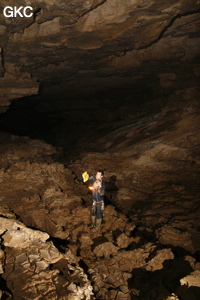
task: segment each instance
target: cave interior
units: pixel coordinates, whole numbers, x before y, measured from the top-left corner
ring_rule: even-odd
[[[31,18],[7,18],[0,13],[0,282],[0,299],[122,300],[199,300],[200,294],[200,135],[199,75],[200,17],[199,1],[186,1],[122,0],[58,1],[50,0],[32,1],[19,0],[18,6],[31,5],[34,12]],[[82,173],[87,170],[90,175],[95,175],[98,169],[103,169],[106,186],[103,222],[100,228],[91,228],[91,215],[92,195],[82,178]],[[1,13],[6,5],[14,6],[12,0],[0,2]]]

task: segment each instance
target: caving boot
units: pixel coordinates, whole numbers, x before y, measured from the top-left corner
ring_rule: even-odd
[[[96,226],[96,216],[92,216],[91,219],[92,221],[91,228],[95,228]]]
[[[103,219],[97,219],[96,222],[96,228],[99,228],[101,226],[102,220]]]

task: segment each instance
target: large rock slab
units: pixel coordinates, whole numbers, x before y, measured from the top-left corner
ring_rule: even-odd
[[[78,264],[76,259],[71,253],[61,254],[51,241],[46,241],[49,236],[48,234],[37,230],[30,229],[18,221],[10,219],[1,218],[0,227],[2,239],[3,239],[4,253],[1,251],[1,260],[4,256],[5,267],[2,276],[6,281],[8,287],[16,299],[22,298],[27,300],[31,298],[36,299],[43,297],[46,299],[54,299],[58,297],[62,297],[62,299],[78,300],[83,299],[89,300],[93,294],[91,285],[82,269]]]
[[[199,240],[200,236],[198,232],[190,229],[186,230],[188,231],[183,231],[168,225],[164,225],[166,226],[161,227],[158,232],[158,238],[161,243],[165,245],[168,245],[176,247],[180,247],[194,254],[199,249],[200,245]]]

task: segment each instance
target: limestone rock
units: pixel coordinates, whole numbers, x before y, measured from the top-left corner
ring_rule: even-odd
[[[181,247],[193,253],[199,248],[198,241],[199,241],[198,237],[198,233],[192,233],[194,232],[188,230],[183,232],[168,225],[164,225],[159,231],[158,236],[160,242],[166,245],[170,245],[177,246]],[[197,243],[193,241],[195,241],[196,239]]]
[[[22,97],[33,95],[38,93],[39,89],[39,83],[34,80],[30,78],[25,79],[22,73],[22,79],[18,79],[17,74],[15,77],[11,75],[6,73],[3,79],[1,77],[0,80],[0,91],[1,95],[0,98],[0,102],[2,106],[9,106],[11,100]]]
[[[0,273],[1,275],[4,271],[3,270],[3,263],[4,255],[4,251],[0,249]]]
[[[192,273],[185,277],[180,280],[181,285],[185,285],[189,287],[192,286],[200,287],[200,271],[198,270],[197,270],[193,272]]]
[[[117,237],[117,245],[121,248],[127,248],[132,241],[134,239],[129,237],[123,233]]]
[[[106,242],[104,243],[103,243],[95,247],[93,251],[96,256],[99,257],[103,257],[107,258],[111,255],[113,255],[117,253],[117,249],[119,249],[110,242]]]
[[[94,243],[90,237],[86,234],[82,234],[80,238],[79,239],[80,243],[81,241],[81,248],[86,248],[90,246]]]
[[[131,298],[126,294],[124,293],[119,291],[117,295],[116,300],[128,300]]]
[[[107,295],[110,299],[115,299],[117,294],[117,291],[115,290],[110,290]]]
[[[57,296],[72,300],[85,299],[89,300],[93,294],[91,285],[83,271],[78,265],[74,263],[74,257],[71,261],[71,255],[62,255],[55,247],[52,242],[46,242],[46,240],[49,236],[45,233],[27,228],[19,222],[15,220],[1,218],[1,226],[4,231],[2,237],[4,241],[5,253],[5,269],[3,274],[3,278],[6,279],[7,285],[14,295],[19,298],[30,299],[30,296],[35,299],[39,297],[44,297],[48,299],[56,298]],[[22,231],[23,239],[19,240],[20,244],[14,244],[12,239],[8,242],[8,235],[15,231],[15,235],[17,230]]]
[[[173,293],[171,295],[166,298],[166,300],[179,300],[179,297]]]
[[[169,261],[174,259],[174,255],[170,249],[164,249],[162,250],[158,250],[156,253],[155,257],[154,257],[148,262],[148,266],[145,268],[148,270],[154,271],[156,270],[160,270],[164,268],[164,263],[165,261]]]
[[[21,220],[28,226],[37,228],[45,231],[53,236],[65,239],[69,237],[69,228],[72,228],[71,221],[75,226],[81,222],[79,217],[81,212],[81,216],[88,225],[90,222],[90,214],[88,209],[80,210],[76,209],[73,214],[77,214],[75,223],[75,217],[69,212],[82,203],[81,198],[74,193],[74,178],[69,170],[65,169],[62,164],[56,163],[52,159],[50,163],[46,162],[49,156],[60,152],[51,146],[41,141],[32,141],[24,136],[24,138],[10,137],[7,146],[4,142],[6,138],[5,134],[1,134],[2,140],[2,148],[3,154],[0,153],[0,164],[2,167],[0,175],[1,183],[1,194],[2,200],[1,204],[6,207],[8,199],[15,198],[15,202],[9,205],[9,211],[14,210],[16,214],[21,216]],[[13,167],[7,167],[11,163]],[[16,149],[15,144],[18,139]],[[4,168],[7,168],[6,172]]]
[[[94,91],[100,86],[109,85],[113,88],[117,88],[122,81],[124,86],[129,86],[133,91],[139,88],[138,82],[143,81],[145,86],[150,84],[148,77],[154,78],[160,86],[159,73],[162,78],[160,87],[169,88],[173,87],[174,78],[180,83],[186,66],[189,73],[197,80],[196,73],[193,68],[197,68],[196,58],[198,54],[198,20],[196,16],[198,12],[198,1],[192,1],[189,6],[187,0],[171,2],[162,1],[158,3],[152,0],[147,3],[143,1],[126,1],[118,0],[114,2],[107,0],[86,1],[79,0],[67,2],[63,0],[59,2],[44,0],[40,3],[27,3],[32,5],[35,15],[29,18],[6,18],[2,13],[0,26],[1,44],[1,59],[3,63],[0,68],[1,100],[1,107],[8,106],[11,99],[38,93],[38,82],[44,82],[45,92],[51,96],[51,85],[56,83],[60,85],[61,94],[66,94],[67,89],[77,94],[77,84],[81,85],[81,91],[86,90],[86,94],[90,93],[91,85]],[[24,0],[18,0],[19,7],[24,5]],[[138,77],[138,68],[142,66],[143,70]],[[0,5],[1,11],[5,8],[3,1]],[[12,1],[8,0],[5,5],[12,5]],[[58,89],[54,87],[54,96]],[[177,68],[177,61],[179,61],[180,68]],[[188,78],[184,78],[185,83]]]
[[[188,256],[188,255],[184,257],[185,260],[189,262],[190,265],[193,270],[195,269],[196,261],[196,259],[191,256]]]
[[[156,247],[150,243],[147,243],[141,248],[133,250],[127,251],[125,251],[123,250],[117,253],[114,258],[116,265],[118,265],[123,272],[132,272],[134,268],[135,269],[140,268],[146,266],[146,261],[150,254]]]
[[[200,286],[199,281],[200,283],[200,271],[197,270],[197,271],[192,272],[180,280],[180,283],[181,285],[177,291],[178,292],[176,292],[179,297],[184,300],[189,299],[198,299],[199,295]]]
[[[194,270],[199,270],[200,272],[200,263],[198,262],[197,262],[194,267]]]
[[[16,217],[16,216],[7,205],[4,205],[3,207],[3,204],[0,208],[0,214],[3,218],[4,217],[12,219],[15,219]]]
[[[4,245],[9,247],[16,248],[14,247],[21,249],[21,248],[25,248],[31,243],[33,243],[33,241],[44,242],[49,238],[49,234],[41,232],[26,228],[26,226],[19,222],[15,220],[3,218],[0,218],[1,224],[1,230],[4,234]]]

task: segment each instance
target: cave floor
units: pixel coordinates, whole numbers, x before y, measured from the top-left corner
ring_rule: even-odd
[[[44,140],[18,136],[1,132],[0,163],[0,194],[1,242],[4,255],[1,265],[1,275],[6,287],[2,292],[6,299],[40,299],[41,295],[47,299],[83,299],[116,300],[123,299],[180,300],[198,299],[199,291],[200,266],[199,257],[200,244],[199,219],[200,215],[199,192],[199,112],[189,103],[185,107],[169,106],[157,113],[137,118],[114,122],[100,126],[95,140],[90,141],[90,132],[74,143],[80,152],[73,151],[72,156],[68,156],[69,146],[53,146]],[[105,208],[102,226],[98,229],[91,229],[91,194],[83,183],[81,174],[86,170],[92,175],[100,168],[104,168],[106,185]]]

